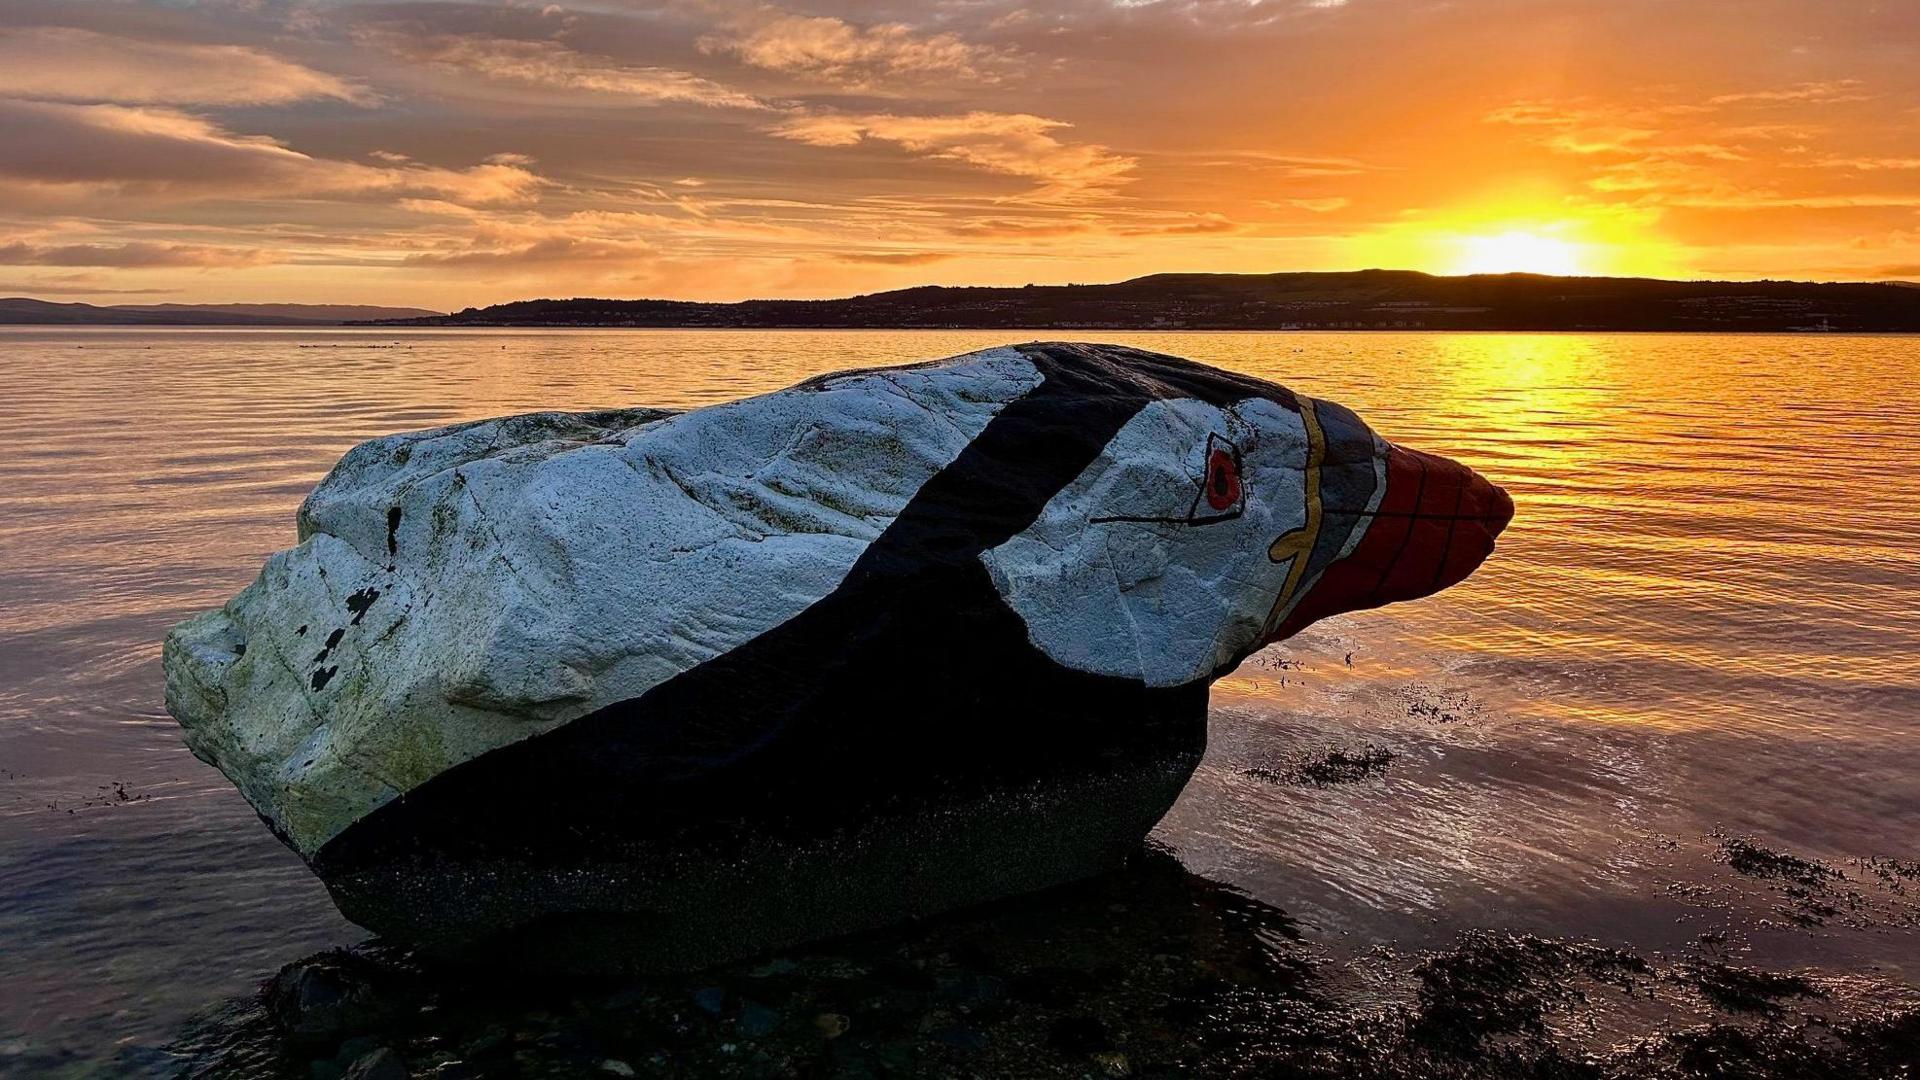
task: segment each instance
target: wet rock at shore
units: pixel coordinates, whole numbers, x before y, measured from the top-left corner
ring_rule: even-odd
[[[301,507],[298,546],[271,557],[258,580],[225,606],[179,625],[166,640],[167,701],[194,752],[222,770],[358,924],[431,953],[570,970],[682,968],[1054,885],[1116,868],[1174,800],[1205,748],[1208,686],[1257,649],[1327,615],[1430,594],[1465,578],[1487,556],[1513,509],[1504,492],[1461,465],[1385,442],[1343,407],[1189,361],[1113,346],[1036,343],[919,365],[825,376],[773,394],[684,413],[645,409],[530,414],[378,439],[351,450]]]
[[[338,949],[320,953],[284,966],[263,989],[263,1003],[276,1025],[292,1042],[319,1045],[334,1044],[345,1036],[373,1032],[398,1019],[411,990],[412,968],[390,952]]]

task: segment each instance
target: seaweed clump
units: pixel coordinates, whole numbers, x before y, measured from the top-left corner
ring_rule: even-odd
[[[1783,880],[1814,888],[1824,887],[1828,882],[1844,878],[1841,871],[1818,862],[1764,847],[1749,837],[1721,838],[1719,849],[1720,858],[1736,871],[1747,876]]]
[[[1320,787],[1351,783],[1384,774],[1398,756],[1391,750],[1370,744],[1356,753],[1335,748],[1320,756],[1301,760],[1281,769],[1255,765],[1242,771],[1244,775],[1272,783]]]
[[[1848,908],[1859,908],[1862,899],[1852,891],[1835,887],[1846,880],[1844,872],[1823,863],[1768,848],[1747,837],[1719,837],[1718,858],[1741,875],[1774,883],[1787,901],[1777,909],[1790,922],[1801,927],[1823,926],[1830,919],[1843,913],[1843,903]]]
[[[1479,1054],[1491,1039],[1508,1035],[1539,1043],[1548,1037],[1545,1019],[1549,1013],[1588,1001],[1588,984],[1608,984],[1631,994],[1638,978],[1652,972],[1647,961],[1630,953],[1591,944],[1483,931],[1469,931],[1456,949],[1428,958],[1413,971],[1419,982],[1418,1011],[1412,1035],[1419,1043],[1466,1056]]]
[[[1716,1006],[1731,1011],[1777,1014],[1783,1011],[1780,1002],[1788,998],[1821,998],[1825,993],[1805,975],[1771,972],[1717,962],[1697,962],[1678,968],[1672,975],[1673,980],[1696,990]]]

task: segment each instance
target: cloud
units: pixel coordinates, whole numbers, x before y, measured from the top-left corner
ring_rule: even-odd
[[[1138,224],[1124,224],[1112,229],[1117,235],[1128,236],[1173,235],[1201,235],[1239,231],[1243,227],[1215,211],[1204,213],[1179,215],[1170,219]]]
[[[873,236],[852,238],[846,229],[811,228],[775,221],[744,219],[713,220],[690,214],[675,205],[672,212],[585,210],[552,217],[529,211],[462,211],[471,228],[463,233],[432,237],[397,260],[400,266],[503,271],[529,267],[614,266],[655,262],[662,252],[696,252],[702,254],[737,252],[743,244],[794,244],[806,251],[817,251],[830,244],[874,241]],[[406,208],[454,218],[436,204],[408,201]]]
[[[1557,151],[1576,155],[1625,154],[1639,153],[1647,141],[1655,137],[1659,132],[1646,129],[1612,126],[1566,129],[1549,137],[1544,144]]]
[[[1708,104],[1721,105],[1752,103],[1765,104],[1796,104],[1805,103],[1822,104],[1870,101],[1873,95],[1863,92],[1861,82],[1852,78],[1823,82],[1806,82],[1782,89],[1727,93],[1708,98]]]
[[[1315,213],[1327,213],[1343,209],[1350,205],[1351,200],[1345,197],[1334,196],[1315,198],[1297,198],[1274,200],[1262,200],[1262,205],[1275,209],[1300,209]]]
[[[986,218],[963,221],[949,227],[947,231],[955,236],[998,238],[1048,238],[1087,233],[1095,228],[1095,222],[1082,219],[1015,219]]]
[[[111,287],[101,284],[101,275],[84,273],[36,279],[22,282],[0,282],[0,296],[101,296],[114,295],[143,296],[175,294],[182,290],[162,287],[133,288]]]
[[[554,236],[533,242],[509,247],[447,252],[420,253],[406,256],[402,261],[409,266],[494,269],[540,265],[568,265],[586,262],[626,262],[647,256],[652,250],[650,244],[636,240],[623,241],[592,237]]]
[[[907,25],[892,22],[862,28],[833,17],[799,15],[765,9],[729,32],[701,38],[704,51],[729,54],[754,67],[831,83],[847,89],[867,89],[893,81],[923,82],[937,80],[972,82],[996,82],[1010,59],[998,51],[969,43],[952,33],[919,34]]]
[[[1524,101],[1513,103],[1491,110],[1482,117],[1484,122],[1517,126],[1536,126],[1555,127],[1564,126],[1573,122],[1564,109],[1554,103],[1534,101]]]
[[[1903,171],[1920,170],[1920,158],[1912,157],[1830,157],[1813,161],[1790,163],[1791,167],[1802,168],[1826,168],[1859,171]]]
[[[168,105],[273,105],[328,98],[368,105],[372,99],[366,91],[340,79],[246,47],[135,40],[71,28],[37,27],[0,30],[0,97],[65,101]]]
[[[1704,209],[1727,210],[1824,210],[1895,209],[1920,208],[1920,192],[1910,193],[1885,192],[1844,195],[1809,194],[1797,195],[1758,191],[1724,195],[1674,195],[1665,200],[1669,205]]]
[[[0,243],[0,265],[31,265],[77,267],[149,268],[227,268],[257,266],[279,261],[273,254],[265,250],[147,242],[96,244],[45,245],[23,241]]]
[[[629,66],[577,51],[558,41],[510,39],[473,34],[431,34],[412,27],[388,25],[360,29],[356,35],[363,43],[415,62],[445,70],[534,87],[579,92],[616,98],[630,104],[658,105],[671,103],[746,109],[767,108],[759,99],[687,71],[647,66]]]
[[[431,196],[469,204],[513,203],[533,198],[546,181],[520,164],[490,163],[459,170],[390,162],[374,165],[309,156],[264,137],[232,133],[199,116],[168,109],[102,105],[78,105],[0,100],[0,128],[8,134],[0,143],[0,179],[35,185],[164,197],[251,196],[263,198],[318,197]]]
[[[944,252],[926,251],[924,252],[846,252],[837,254],[835,258],[842,262],[860,264],[910,266],[924,265],[955,258],[955,254]]]
[[[652,238],[687,223],[658,214],[628,212],[583,211],[550,218],[530,213],[475,213],[469,218],[474,227],[465,235],[440,238],[431,242],[431,249],[409,253],[400,260],[403,266],[488,271],[512,270],[522,268],[598,264],[628,265],[653,257],[656,248]]]
[[[1209,169],[1254,170],[1288,179],[1306,179],[1355,176],[1381,170],[1380,166],[1349,157],[1280,154],[1258,151],[1232,152],[1200,154],[1199,165]]]
[[[1029,114],[974,112],[948,116],[927,116],[823,114],[797,117],[769,129],[780,137],[819,147],[853,147],[867,140],[890,143],[918,156],[958,162],[993,173],[1038,181],[1040,195],[1065,199],[1105,192],[1126,182],[1137,161],[1100,145],[1063,143],[1052,133],[1071,126],[1063,122]]]

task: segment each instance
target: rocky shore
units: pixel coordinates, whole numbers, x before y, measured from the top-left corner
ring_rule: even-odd
[[[1380,949],[1345,958],[1302,940],[1286,914],[1186,872],[1166,855],[1147,854],[1124,873],[935,920],[687,975],[636,980],[536,980],[488,970],[443,967],[379,944],[315,955],[287,966],[254,995],[205,1014],[168,1052],[176,1075],[378,1079],[409,1077],[1083,1077],[1566,1078],[1574,1080],[1734,1077],[1906,1076],[1920,1058],[1920,991],[1883,980],[1755,969],[1707,942],[1681,956],[1643,955],[1594,943],[1485,931],[1466,933],[1445,950],[1415,955]]]

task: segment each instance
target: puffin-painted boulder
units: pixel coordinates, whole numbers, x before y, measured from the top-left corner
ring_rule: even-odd
[[[529,414],[377,439],[352,449],[303,504],[298,540],[225,607],[183,622],[165,641],[167,700],[193,751],[231,779],[277,835],[308,862],[350,920],[426,949],[563,969],[685,967],[1042,887],[1115,867],[1171,805],[1205,749],[1208,686],[1254,651],[1326,615],[1427,595],[1462,579],[1486,558],[1513,508],[1505,493],[1460,464],[1386,443],[1343,407],[1178,358],[1109,345],[1039,344],[991,349],[932,363],[824,376],[775,393],[697,410]]]

